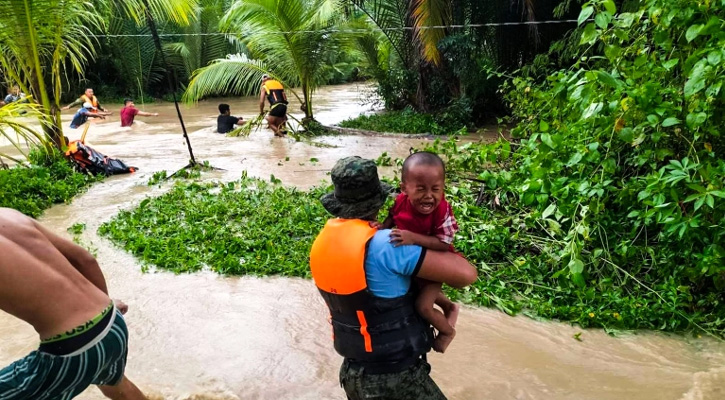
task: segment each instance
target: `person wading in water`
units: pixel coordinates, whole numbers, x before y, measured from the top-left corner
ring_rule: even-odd
[[[270,104],[270,110],[266,117],[268,125],[273,131],[275,136],[280,137],[286,135],[285,125],[287,121],[286,113],[288,101],[282,84],[278,81],[265,74],[262,78],[262,84],[260,92],[260,114],[264,115],[264,110],[265,98]]]
[[[98,101],[96,97],[92,88],[87,88],[84,93],[76,100],[70,104],[60,109],[63,110],[67,110],[73,107],[87,103],[90,103],[95,110],[97,110],[93,112],[103,111],[103,115],[111,115],[112,113],[103,108]]]
[[[107,398],[122,400],[146,400],[145,396],[124,374],[128,348],[128,332],[123,316],[129,307],[119,301],[109,299],[105,278],[94,257],[81,247],[50,232],[36,221],[15,210],[0,207],[0,273],[0,309],[32,325],[40,337],[41,342],[38,350],[0,370],[0,400],[68,400],[80,394],[90,385],[97,385]]]
[[[336,217],[328,221],[313,243],[310,256],[310,266],[313,279],[330,311],[335,350],[344,357],[340,372],[340,382],[350,400],[377,398],[391,400],[439,400],[447,398],[429,376],[431,368],[424,355],[431,350],[433,335],[431,326],[416,312],[413,279],[417,277],[459,288],[469,285],[477,279],[476,269],[464,258],[450,252],[429,250],[417,245],[394,246],[390,241],[390,229],[377,230],[371,226],[388,195],[391,186],[380,182],[375,162],[358,157],[347,157],[338,161],[330,173],[335,191],[323,196],[320,201],[326,210]]]

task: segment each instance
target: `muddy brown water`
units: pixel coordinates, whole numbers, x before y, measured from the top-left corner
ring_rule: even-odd
[[[125,300],[131,306],[127,318],[130,331],[130,349],[127,375],[154,399],[345,399],[336,379],[341,358],[333,351],[325,307],[312,282],[303,279],[242,277],[229,278],[206,272],[178,276],[165,272],[142,273],[139,261],[97,234],[97,228],[120,210],[132,208],[148,196],[160,195],[170,186],[150,187],[145,184],[154,172],[161,170],[176,171],[189,160],[172,104],[155,104],[142,107],[147,111],[161,113],[160,117],[137,117],[136,127],[120,128],[117,115],[91,126],[87,141],[103,152],[141,168],[135,175],[111,177],[68,204],[48,209],[40,220],[60,235],[69,236],[65,229],[75,223],[85,223],[84,244],[95,249],[113,297]],[[718,400],[725,399],[725,345],[719,341],[643,332],[613,337],[600,330],[584,330],[568,324],[538,321],[521,316],[513,318],[495,310],[464,307],[458,325],[458,335],[446,355],[431,354],[432,375],[450,399],[483,399]],[[400,157],[423,141],[418,139],[342,136],[319,138],[335,148],[321,148],[289,139],[274,138],[268,129],[256,131],[247,138],[230,138],[214,133],[218,99],[182,109],[197,158],[227,170],[205,174],[205,179],[233,180],[245,172],[266,179],[272,174],[289,184],[307,188],[328,178],[326,174],[337,159],[350,154],[373,158],[385,151]],[[348,85],[324,88],[318,95],[318,118],[324,123],[333,123],[369,110],[359,102],[367,97],[363,86]],[[36,348],[38,337],[28,325],[0,312],[0,368]],[[251,118],[258,110],[255,99],[227,99],[233,114]],[[103,398],[98,390],[91,387],[78,398],[87,400]],[[73,140],[82,132],[66,129]],[[72,113],[66,112],[63,119],[67,125]],[[573,339],[581,331],[580,341]]]

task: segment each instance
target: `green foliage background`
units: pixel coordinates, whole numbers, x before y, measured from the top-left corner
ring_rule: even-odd
[[[473,289],[473,296],[507,311],[527,309],[546,317],[577,321],[583,326],[677,330],[689,328],[700,329],[721,335],[725,334],[725,225],[725,162],[723,158],[723,68],[725,60],[724,2],[703,2],[648,0],[637,12],[616,14],[615,4],[608,0],[594,0],[583,4],[578,61],[569,69],[552,72],[543,83],[524,76],[512,80],[507,96],[520,123],[512,132],[517,141],[458,149],[453,143],[433,148],[449,156],[449,167],[453,174],[477,178],[485,184],[480,196],[501,205],[494,212],[476,207],[466,219],[483,221],[463,249],[465,254],[485,262],[485,277]],[[455,190],[475,192],[476,187],[463,181]]]

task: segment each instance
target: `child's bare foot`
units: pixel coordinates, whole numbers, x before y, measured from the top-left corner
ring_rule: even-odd
[[[434,339],[432,347],[437,352],[444,353],[447,348],[455,337],[455,330],[453,330],[451,334],[443,334],[439,332],[435,339]]]
[[[451,302],[450,305],[443,309],[444,314],[448,322],[451,327],[455,328],[460,309],[460,307],[458,304]]]

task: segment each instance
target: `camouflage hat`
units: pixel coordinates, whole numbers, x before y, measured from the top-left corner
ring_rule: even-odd
[[[383,205],[392,188],[389,184],[380,182],[377,171],[377,167],[372,160],[364,159],[356,156],[339,159],[332,170],[331,175],[335,190],[321,197],[320,201],[326,210],[337,217],[348,219],[361,218],[367,217],[377,212]]]

